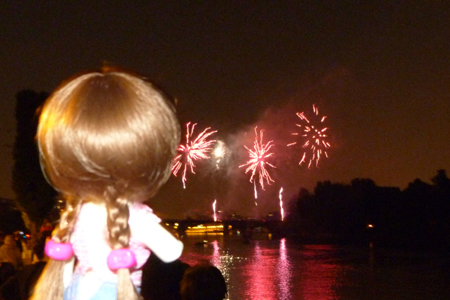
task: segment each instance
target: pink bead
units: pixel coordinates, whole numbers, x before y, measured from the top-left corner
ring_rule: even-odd
[[[45,248],[45,252],[47,256],[53,259],[58,260],[66,260],[72,257],[73,255],[73,251],[72,244],[70,243],[58,243],[51,239],[46,243]]]
[[[119,249],[111,251],[107,258],[107,263],[109,268],[114,271],[120,269],[126,268],[130,268],[136,265],[137,264],[136,257],[134,252],[128,249]]]

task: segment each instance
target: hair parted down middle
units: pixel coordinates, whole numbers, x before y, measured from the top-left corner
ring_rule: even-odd
[[[174,111],[162,92],[149,83],[133,75],[121,72],[95,73],[83,74],[68,82],[51,95],[43,109],[37,135],[42,159],[45,167],[45,172],[54,186],[64,194],[102,197],[107,187],[113,186],[120,190],[123,196],[135,202],[152,196],[167,179],[170,174],[171,165],[179,142],[179,124],[175,116]],[[139,197],[135,199],[137,192]]]
[[[132,202],[144,202],[154,195],[170,176],[172,163],[180,140],[179,124],[173,107],[164,93],[149,82],[131,73],[113,69],[109,69],[98,72],[84,73],[64,82],[47,100],[42,109],[37,134],[41,163],[44,172],[50,182],[66,200],[66,208],[61,216],[60,223],[52,238],[57,242],[68,242],[76,221],[82,203],[91,201],[105,204],[107,211],[107,222],[109,234],[109,242],[112,249],[116,249],[128,247],[130,236],[128,204]],[[62,275],[65,262],[50,260],[38,284],[33,299],[62,299],[63,290]],[[118,299],[138,299],[129,275],[129,269],[122,269],[117,271],[118,277]]]

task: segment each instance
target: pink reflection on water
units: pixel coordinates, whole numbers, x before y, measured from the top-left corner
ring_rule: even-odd
[[[220,252],[220,248],[217,240],[215,240],[211,243],[213,247],[213,252],[211,262],[213,265],[220,269],[222,269],[222,265]]]
[[[290,264],[287,257],[286,248],[285,242],[286,242],[285,238],[280,240],[280,244],[279,251],[280,251],[279,256],[277,267],[278,278],[279,298],[281,300],[288,299],[292,299],[290,298],[291,276]]]
[[[292,291],[292,267],[289,261],[286,251],[286,240],[281,238],[277,254],[275,250],[270,250],[266,249],[262,250],[257,241],[255,244],[253,260],[245,274],[247,279],[246,285],[247,287],[246,295],[251,299],[285,300],[294,299],[291,293]]]
[[[253,258],[246,269],[244,271],[244,275],[246,275],[247,281],[246,283],[247,289],[245,292],[246,299],[253,299],[257,300],[266,299],[277,299],[276,291],[273,288],[273,276],[276,270],[275,270],[273,262],[273,258],[270,256],[265,256],[259,245],[258,241],[256,241],[254,248]]]
[[[346,281],[347,273],[352,267],[345,264],[340,248],[328,245],[300,245],[292,244],[284,239],[278,240],[253,240],[248,244],[243,244],[240,239],[228,239],[225,244],[223,236],[214,237],[210,236],[207,243],[203,246],[197,246],[192,243],[205,238],[203,237],[193,237],[186,241],[186,251],[180,259],[184,262],[194,265],[204,260],[208,260],[220,269],[226,280],[230,294],[230,300],[330,300],[345,299],[337,292],[342,290],[342,286],[348,285]]]
[[[299,289],[301,290],[305,300],[328,300],[339,299],[335,292],[335,288],[338,284],[337,279],[342,275],[340,266],[333,261],[328,261],[326,258],[328,251],[335,251],[335,247],[330,245],[314,245],[312,246],[305,246],[305,249],[303,253],[304,261],[302,264],[302,274],[304,274],[298,284]]]
[[[252,261],[248,263],[247,267],[244,271],[244,275],[246,279],[246,284],[245,299],[284,300],[294,299],[315,300],[328,300],[339,299],[335,292],[336,288],[340,285],[339,280],[342,276],[343,269],[332,260],[326,259],[330,251],[335,251],[334,246],[306,246],[301,253],[302,255],[300,262],[294,266],[291,262],[292,258],[287,254],[286,240],[281,238],[279,246],[278,253],[273,249],[261,248],[258,242],[255,242]],[[292,275],[296,270],[297,276]]]

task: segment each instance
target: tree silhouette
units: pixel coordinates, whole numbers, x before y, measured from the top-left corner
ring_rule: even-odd
[[[448,189],[450,189],[450,179],[447,177],[446,172],[446,171],[442,169],[437,171],[437,175],[436,176],[432,178],[432,182],[437,186],[441,188]]]
[[[376,245],[390,247],[416,249],[434,249],[444,251],[450,251],[450,180],[447,176],[445,170],[439,170],[436,176],[431,179],[432,185],[417,179],[410,183],[406,189],[402,191],[396,187],[378,187],[373,180],[357,178],[352,180],[350,184],[334,183],[328,181],[318,182],[313,193],[309,193],[306,189],[302,189],[298,197],[290,204],[287,218],[289,233],[295,237],[300,237],[304,241],[367,244],[368,239]]]
[[[14,164],[12,175],[12,186],[16,196],[16,201],[21,210],[25,212],[30,221],[36,224],[40,224],[53,208],[55,200],[56,192],[47,182],[43,174],[40,166],[37,146],[35,138],[39,115],[39,108],[50,95],[44,92],[38,93],[31,90],[23,90],[16,95],[16,105],[15,114],[17,127],[16,128],[16,135],[13,152]]]

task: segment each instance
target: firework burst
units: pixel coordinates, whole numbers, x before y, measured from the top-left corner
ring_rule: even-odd
[[[208,136],[209,137],[218,131],[209,131],[210,127],[205,129],[192,141],[192,136],[196,125],[196,123],[190,127],[191,123],[190,122],[186,124],[187,131],[186,136],[186,143],[179,145],[178,150],[178,155],[174,159],[174,163],[172,167],[172,172],[176,177],[178,173],[183,167],[182,177],[183,187],[186,188],[186,176],[188,168],[192,174],[195,174],[194,170],[195,166],[194,161],[209,158],[208,154],[211,152],[215,140],[207,140]]]
[[[227,155],[227,150],[225,145],[223,141],[218,140],[216,143],[212,152],[216,168],[217,169],[221,168],[220,167],[220,164],[224,161],[225,157],[226,153]]]
[[[327,150],[332,145],[327,141],[327,137],[326,131],[329,129],[323,125],[327,116],[319,116],[319,111],[317,107],[313,104],[313,113],[314,113],[312,118],[307,118],[304,112],[300,113],[296,113],[302,122],[302,124],[296,124],[297,127],[302,128],[303,134],[301,135],[305,141],[302,146],[304,149],[303,155],[299,163],[301,165],[306,162],[308,162],[308,168],[310,168],[313,163],[318,167],[319,160],[324,156],[328,158]],[[296,132],[291,134],[298,137],[301,133]],[[287,145],[288,146],[292,146],[298,143],[294,142]]]
[[[250,158],[245,164],[239,166],[239,168],[246,166],[245,173],[246,175],[249,171],[253,172],[250,178],[250,182],[253,182],[255,175],[258,174],[260,186],[264,191],[264,180],[270,185],[274,181],[271,177],[266,167],[267,165],[273,168],[277,168],[265,160],[273,155],[273,153],[269,153],[269,151],[273,146],[273,141],[270,141],[264,145],[263,140],[263,134],[264,130],[260,130],[259,139],[258,134],[257,127],[255,127],[255,138],[253,150],[244,145],[247,150]],[[256,185],[255,188],[256,191]]]

